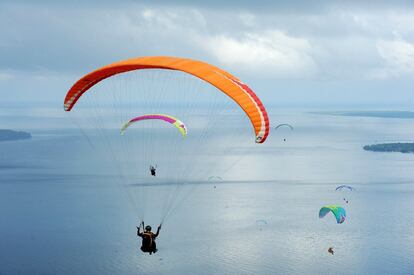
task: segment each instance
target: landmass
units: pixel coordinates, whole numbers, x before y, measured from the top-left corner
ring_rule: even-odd
[[[363,147],[364,150],[378,152],[393,152],[410,153],[414,153],[414,143],[383,143],[385,144],[381,144],[367,145]]]
[[[386,118],[391,118],[410,119],[414,119],[414,112],[408,111],[336,111],[334,112],[329,111],[325,112],[312,112],[313,114],[330,115],[343,116],[364,117]]]
[[[30,133],[22,131],[17,131],[4,129],[0,129],[0,142],[3,141],[21,140],[25,139],[29,139],[32,137]]]

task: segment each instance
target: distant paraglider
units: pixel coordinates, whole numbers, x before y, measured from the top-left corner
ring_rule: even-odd
[[[277,130],[282,127],[286,127],[290,129],[290,130],[294,130],[293,126],[292,126],[289,124],[280,124],[278,125],[273,129]],[[286,141],[286,138],[283,138],[283,141]]]
[[[208,179],[208,181],[222,181],[223,179],[221,177],[217,176],[210,176]]]
[[[124,134],[126,129],[131,125],[137,122],[145,120],[153,120],[151,119],[161,120],[174,125],[181,133],[183,137],[187,137],[187,128],[183,122],[174,117],[162,114],[147,114],[145,115],[136,117],[132,119],[123,125],[120,131],[121,135],[123,135]]]
[[[342,185],[338,186],[335,190],[336,191],[346,191],[346,190],[350,191],[354,191],[357,190],[353,187],[348,185]],[[349,201],[349,200],[345,198],[343,198],[343,201],[347,203],[348,205]]]
[[[333,247],[329,247],[328,249],[328,253],[331,253],[329,254],[334,255],[334,252]]]
[[[262,219],[258,219],[257,221],[256,219],[256,224],[261,225],[267,225],[268,224],[266,220]]]
[[[344,222],[346,217],[346,213],[345,209],[340,206],[336,205],[329,205],[322,207],[319,212],[319,218],[323,218],[330,212],[332,212],[335,217],[338,224],[340,224]]]
[[[357,190],[356,189],[350,186],[346,185],[342,185],[338,186],[335,190],[336,191],[340,191],[344,189],[347,189],[351,191]]]
[[[289,124],[281,124],[277,125],[274,129],[276,130],[281,127],[287,127],[291,129],[292,130],[294,130],[293,126],[292,126]]]
[[[256,219],[256,224],[259,228],[260,231],[266,226],[268,225],[267,221],[263,219],[258,219],[257,221]]]
[[[213,182],[218,182],[223,180],[221,177],[217,176],[210,176],[208,179],[208,181]],[[213,188],[216,189],[217,187],[215,184]]]
[[[150,170],[151,176],[156,176],[156,170],[157,166],[154,166],[150,165]]]

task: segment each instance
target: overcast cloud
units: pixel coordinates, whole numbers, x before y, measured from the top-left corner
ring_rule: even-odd
[[[329,104],[378,105],[394,104],[410,107],[414,102],[411,90],[414,74],[414,5],[407,1],[349,1],[345,4],[333,1],[292,1],[285,3],[270,1],[195,1],[125,1],[88,1],[1,1],[0,6],[0,92],[4,101],[56,102],[62,99],[70,84],[89,71],[111,62],[132,57],[148,55],[170,55],[194,58],[218,65],[238,76],[255,89],[265,102],[271,104],[320,105]],[[4,94],[12,92],[11,96],[5,98]]]

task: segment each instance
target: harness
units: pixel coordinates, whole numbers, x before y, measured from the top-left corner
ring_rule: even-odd
[[[143,236],[147,236],[145,237],[149,238],[150,242],[149,240],[149,247],[151,250],[153,243],[153,237],[151,232],[143,232]]]

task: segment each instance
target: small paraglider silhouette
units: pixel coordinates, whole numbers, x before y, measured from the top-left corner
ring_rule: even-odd
[[[219,176],[210,176],[208,179],[208,181],[223,181],[223,179]]]
[[[218,176],[217,176],[210,176],[208,179],[208,181],[215,182],[219,182],[224,180],[220,177]],[[213,187],[215,190],[217,186],[215,185]]]
[[[339,191],[344,189],[347,190],[345,189],[352,191],[356,190],[355,188],[347,185],[341,185],[337,187],[336,187],[335,191]]]
[[[328,249],[328,253],[331,253],[329,254],[334,255],[334,252],[333,247],[329,247]]]
[[[335,191],[339,191],[346,192],[354,191],[357,190],[353,187],[348,185],[341,185],[337,187],[336,187]],[[349,201],[347,198],[343,197],[343,201],[345,201],[348,205]]]
[[[281,127],[287,127],[291,130],[295,129],[293,128],[294,127],[289,124],[287,124],[283,123],[285,124],[280,124],[275,127],[274,129],[277,130]],[[286,138],[283,138],[283,141],[286,142]]]
[[[263,219],[258,219],[260,220],[256,220],[256,224],[258,227],[261,232],[262,230],[262,229],[268,225],[268,222],[267,221]]]
[[[151,165],[150,166],[150,170],[151,176],[156,176],[156,171],[157,165],[155,165],[155,167]]]
[[[289,124],[283,123],[285,124],[280,124],[275,127],[275,131],[276,130],[281,127],[285,126],[291,129],[292,131],[294,129],[293,126],[292,126]]]

